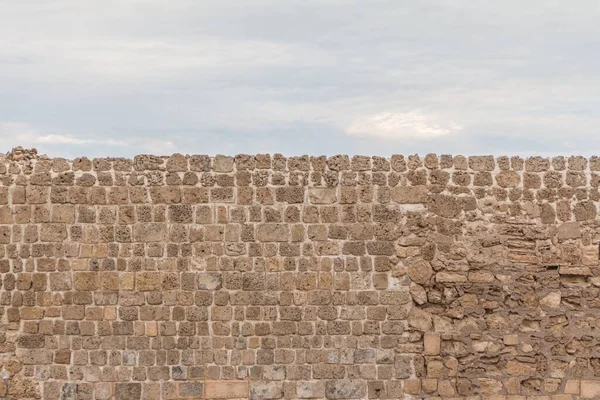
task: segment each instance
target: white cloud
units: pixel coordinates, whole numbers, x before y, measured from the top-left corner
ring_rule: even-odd
[[[174,142],[170,140],[152,139],[147,138],[145,139],[141,139],[135,143],[136,147],[140,150],[141,153],[146,153],[158,155],[167,155],[178,151],[178,148]]]
[[[43,135],[32,138],[36,141],[40,143],[61,144],[83,144],[92,143],[93,141],[88,139],[84,139],[75,137],[71,135],[50,134],[48,135]]]
[[[125,146],[129,143],[109,138],[87,137],[69,134],[49,133],[42,132],[30,124],[21,122],[0,122],[0,144],[5,145],[10,144],[13,146],[38,147],[41,145],[57,145],[61,144],[72,145],[92,145],[115,146]]]
[[[445,122],[434,116],[425,114],[419,111],[411,111],[409,112],[386,112],[360,117],[354,120],[346,129],[346,133],[351,136],[384,139],[398,139],[402,138],[411,139],[432,139],[458,132],[463,128],[451,121]]]

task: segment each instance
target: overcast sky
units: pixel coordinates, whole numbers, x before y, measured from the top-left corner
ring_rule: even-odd
[[[335,154],[449,153],[458,154],[599,154],[600,146],[600,2],[593,0],[521,0],[485,1],[463,0],[300,0],[0,0],[0,153],[20,144],[53,156],[131,156],[141,153],[234,153]]]

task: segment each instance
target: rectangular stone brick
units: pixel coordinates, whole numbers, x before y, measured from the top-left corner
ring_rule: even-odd
[[[284,242],[289,240],[290,230],[288,225],[282,224],[272,224],[259,224],[257,230],[257,240],[265,242]]]
[[[200,382],[183,382],[179,384],[179,396],[184,398],[189,397],[193,398],[204,397],[204,383]]]
[[[392,201],[402,204],[418,204],[427,202],[427,188],[422,185],[417,186],[402,186],[396,187],[392,189]]]
[[[246,398],[249,396],[249,391],[248,382],[242,381],[205,381],[205,397],[217,399]]]
[[[163,278],[163,274],[159,272],[141,272],[135,275],[135,286],[138,291],[153,291],[162,289]]]
[[[440,334],[432,332],[426,332],[424,335],[424,354],[429,355],[439,355],[441,346],[440,342]]]

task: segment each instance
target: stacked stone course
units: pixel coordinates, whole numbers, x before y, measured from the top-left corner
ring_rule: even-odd
[[[0,399],[84,400],[223,399],[362,399],[567,400],[600,398],[600,288],[599,245],[600,157],[514,157],[427,155],[381,157],[250,155],[225,156],[183,155],[69,160],[39,156],[35,150],[17,149],[0,160]]]

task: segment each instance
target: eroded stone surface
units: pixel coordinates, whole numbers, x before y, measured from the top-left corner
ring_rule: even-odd
[[[58,400],[81,399],[391,399],[402,398],[536,400],[599,399],[600,393],[599,317],[600,165],[598,157],[517,157],[416,155],[384,157],[249,155],[184,155],[64,160],[38,156],[35,150],[16,148],[0,161],[0,398]]]

